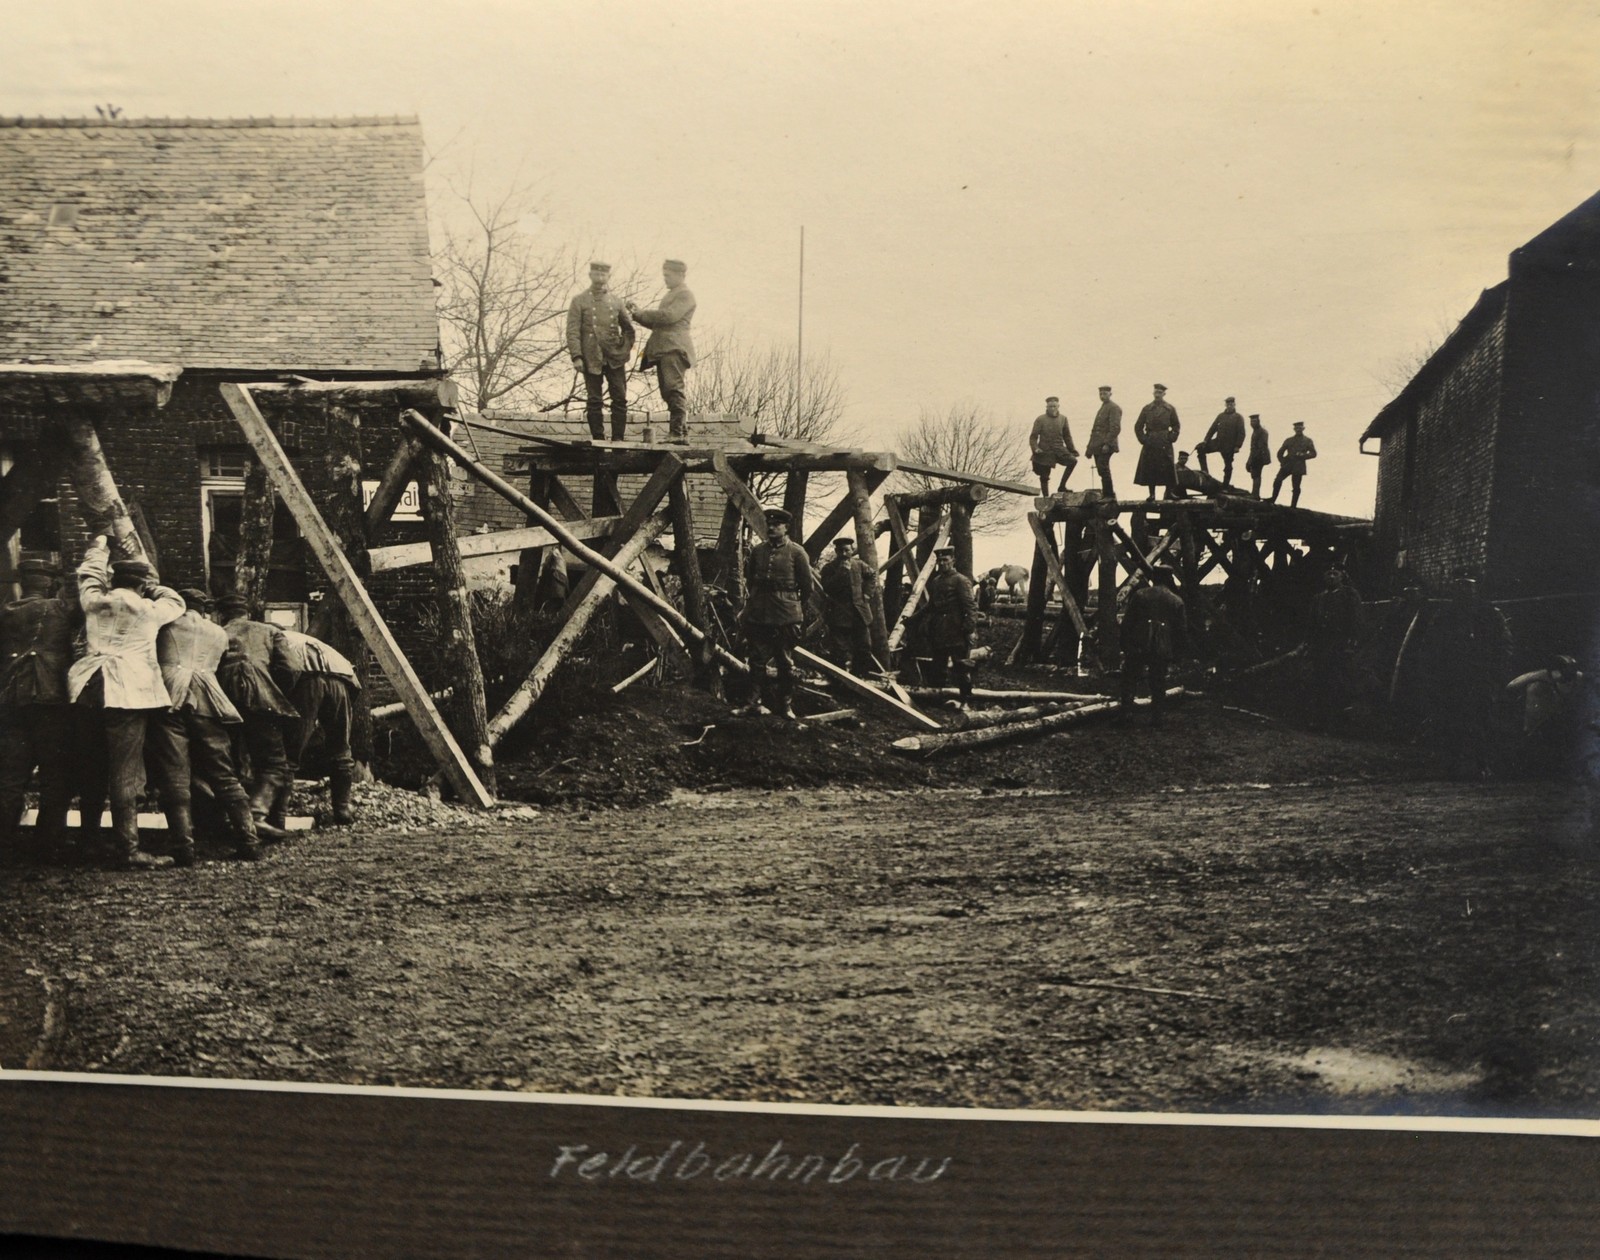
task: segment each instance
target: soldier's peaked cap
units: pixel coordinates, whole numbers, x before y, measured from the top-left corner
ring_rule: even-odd
[[[833,541],[832,545],[837,548],[851,547],[855,545],[855,540],[847,536],[841,536]]]
[[[153,572],[152,568],[146,561],[134,559],[114,561],[111,566],[112,574],[117,577],[147,577]]]
[[[589,265],[589,269],[591,273],[609,273],[612,269],[610,264],[604,262],[592,261]]]
[[[789,513],[781,509],[770,508],[763,511],[764,518],[769,525],[777,523],[787,525],[791,523],[792,519]]]
[[[197,611],[205,611],[214,606],[214,600],[208,592],[199,588],[183,588],[179,592],[188,608]]]
[[[1053,395],[1049,396],[1045,399],[1046,403],[1059,402],[1059,397]]]
[[[955,547],[948,545],[935,547],[935,555],[954,555]]]
[[[1157,383],[1152,387],[1156,390],[1165,392],[1167,388],[1164,384]]]
[[[664,261],[663,266],[664,269],[686,272],[687,268],[683,261],[669,258]]]
[[[218,597],[215,602],[218,609],[222,611],[236,610],[241,611],[248,609],[249,602],[246,596],[237,592],[228,592]]]

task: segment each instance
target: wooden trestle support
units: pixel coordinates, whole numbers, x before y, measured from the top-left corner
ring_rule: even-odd
[[[1165,500],[1112,500],[1088,489],[1036,499],[1028,520],[1036,542],[1024,629],[1007,664],[1028,664],[1050,659],[1114,669],[1119,665],[1118,615],[1139,576],[1150,576],[1157,561],[1173,566],[1193,623],[1205,627],[1211,594],[1241,622],[1252,619],[1281,596],[1286,603],[1304,602],[1326,569],[1337,564],[1359,572],[1370,535],[1370,522],[1274,504],[1238,493]],[[1053,625],[1047,625],[1052,595],[1060,602]],[[1226,580],[1202,590],[1202,585],[1219,570]]]

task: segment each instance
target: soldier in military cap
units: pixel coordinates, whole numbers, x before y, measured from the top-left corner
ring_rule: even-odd
[[[751,550],[746,571],[748,596],[738,619],[746,637],[753,694],[745,712],[777,711],[791,720],[796,716],[792,706],[794,682],[793,652],[800,639],[807,605],[815,596],[815,580],[806,551],[787,537],[791,519],[787,512],[771,508],[764,513],[767,529],[767,539]],[[776,681],[769,679],[767,669],[769,662],[775,667]]]
[[[590,262],[590,287],[573,298],[569,308],[566,331],[568,350],[575,368],[584,378],[586,394],[585,414],[593,439],[600,440],[605,436],[602,420],[602,388],[610,392],[611,440],[622,440],[625,436],[627,412],[627,374],[636,334],[625,305],[609,291],[611,266],[603,262]]]
[[[150,723],[147,735],[147,756],[162,786],[163,807],[170,821],[177,814],[185,820],[182,827],[173,828],[171,855],[179,866],[190,865],[196,860],[192,840],[193,786],[198,783],[203,798],[209,797],[220,808],[237,857],[255,861],[262,855],[248,797],[237,775],[227,728],[240,726],[242,719],[215,674],[229,642],[227,633],[207,616],[213,603],[206,591],[191,587],[179,592],[187,608],[182,616],[162,628],[157,639],[157,656],[173,706]]]
[[[1066,482],[1078,461],[1079,455],[1072,438],[1067,418],[1061,412],[1057,395],[1046,398],[1046,411],[1034,420],[1029,440],[1033,472],[1040,478],[1041,495],[1050,496],[1051,469],[1059,465],[1063,469],[1057,490],[1064,490]]]
[[[0,611],[0,845],[9,847],[15,838],[26,790],[36,767],[39,779],[39,809],[34,841],[41,857],[61,856],[71,792],[68,756],[70,715],[66,682],[73,640],[83,619],[75,600],[52,596],[56,567],[47,562],[28,558],[19,565],[20,598]]]
[[[1183,600],[1175,590],[1176,574],[1170,565],[1157,563],[1153,568],[1154,577],[1149,577],[1130,594],[1120,630],[1119,642],[1123,653],[1120,702],[1123,712],[1131,712],[1139,682],[1147,678],[1150,692],[1152,723],[1159,722],[1164,705],[1168,670],[1172,662],[1187,649],[1187,617]]]
[[[248,598],[236,592],[219,596],[216,609],[229,642],[216,670],[219,681],[242,718],[241,734],[254,772],[249,801],[256,834],[268,839],[282,839],[285,833],[268,822],[267,815],[281,789],[292,784],[285,747],[285,734],[301,717],[283,691],[293,679],[286,638],[280,627],[251,618]]]
[[[855,554],[856,542],[846,535],[834,540],[835,555],[820,569],[819,584],[823,598],[823,618],[827,633],[827,654],[830,659],[864,678],[871,670],[872,658],[869,630],[871,620],[870,601],[874,576],[863,561]]]
[[[86,654],[69,668],[68,691],[72,704],[96,711],[106,761],[90,756],[82,798],[86,829],[98,822],[101,801],[109,792],[114,834],[114,856],[121,865],[133,869],[170,865],[172,860],[140,850],[138,830],[138,797],[145,784],[144,748],[149,720],[170,710],[170,699],[157,660],[156,641],[161,628],[183,615],[185,604],[175,590],[159,585],[151,565],[141,560],[119,560],[108,565],[109,542],[102,534],[91,543],[78,570],[79,600],[85,616]],[[187,818],[168,815],[168,830],[181,837]]]
[[[680,443],[687,442],[685,375],[694,362],[695,352],[691,332],[692,319],[696,309],[696,299],[685,283],[686,263],[676,259],[666,259],[663,265],[663,280],[667,290],[656,309],[642,309],[632,302],[627,303],[627,311],[638,324],[652,330],[642,353],[640,369],[657,368],[659,393],[669,409],[669,441]]]
[[[1153,399],[1141,411],[1134,424],[1134,433],[1141,446],[1134,483],[1148,487],[1148,498],[1154,501],[1157,487],[1166,487],[1166,497],[1170,497],[1176,482],[1174,446],[1180,431],[1180,422],[1177,412],[1166,400],[1166,386],[1158,383],[1153,388]]]
[[[1317,451],[1311,438],[1304,433],[1304,422],[1295,422],[1293,426],[1294,431],[1281,445],[1277,453],[1279,468],[1273,484],[1270,500],[1275,503],[1285,478],[1291,481],[1291,506],[1297,506],[1300,498],[1302,480],[1307,470],[1307,461],[1317,457]]]
[[[926,586],[926,605],[921,618],[921,629],[930,658],[927,679],[932,686],[944,686],[949,671],[954,673],[960,696],[957,707],[964,708],[971,704],[973,682],[970,654],[976,623],[976,607],[971,580],[956,568],[954,547],[942,546],[935,549],[936,567]]]
[[[1245,419],[1236,409],[1234,397],[1230,396],[1225,399],[1224,410],[1216,417],[1202,442],[1195,448],[1201,473],[1210,474],[1206,459],[1207,454],[1221,454],[1224,466],[1223,484],[1230,487],[1235,456],[1244,444],[1245,436]]]
[[[1249,451],[1246,462],[1246,468],[1252,479],[1251,493],[1259,498],[1261,493],[1261,479],[1263,470],[1273,463],[1269,433],[1263,425],[1259,414],[1252,413],[1249,418],[1250,428],[1250,440]]]

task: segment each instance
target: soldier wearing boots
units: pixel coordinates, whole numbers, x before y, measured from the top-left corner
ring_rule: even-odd
[[[287,738],[288,781],[268,813],[268,821],[282,828],[285,822],[289,791],[313,733],[320,725],[330,769],[330,791],[333,823],[350,826],[355,820],[351,805],[354,764],[350,743],[352,699],[360,684],[351,661],[327,644],[309,635],[289,630],[284,631],[292,680],[289,696],[300,715],[299,723],[291,728]]]
[[[0,845],[9,846],[15,837],[23,810],[25,792],[36,767],[39,775],[39,808],[35,839],[40,856],[58,857],[65,840],[65,827],[71,796],[67,750],[70,742],[67,676],[74,638],[82,619],[76,601],[51,596],[55,569],[45,561],[25,560],[20,565],[21,598],[0,610]]]
[[[685,373],[693,366],[695,352],[691,332],[692,319],[696,309],[696,299],[685,283],[686,264],[679,260],[669,259],[663,263],[663,278],[666,289],[658,308],[642,309],[631,301],[626,304],[626,310],[635,323],[652,331],[643,349],[640,363],[641,371],[653,366],[657,369],[659,391],[669,410],[669,441],[680,444],[687,442]]]
[[[756,688],[746,712],[776,711],[793,720],[794,650],[799,643],[807,604],[815,597],[815,582],[807,552],[787,537],[791,516],[780,509],[766,510],[767,540],[752,549],[747,566],[748,597],[739,619],[746,638],[752,687]],[[775,683],[767,678],[768,661],[775,665],[777,676]]]
[[[871,669],[872,657],[869,630],[871,621],[870,598],[874,578],[867,565],[856,556],[854,539],[841,537],[834,541],[835,555],[820,571],[819,584],[823,598],[823,619],[826,630],[827,655],[834,663],[847,667],[858,676],[865,677]]]
[[[249,805],[257,834],[272,837],[273,826],[266,817],[281,792],[292,786],[285,748],[285,732],[301,717],[281,688],[290,684],[291,675],[286,637],[282,628],[250,618],[247,597],[232,592],[217,599],[217,610],[229,643],[217,668],[217,678],[242,719],[241,733],[254,773]]]
[[[160,629],[182,615],[186,607],[177,592],[158,584],[150,564],[137,560],[120,560],[108,565],[109,545],[104,535],[92,541],[78,570],[79,599],[85,618],[86,654],[69,668],[68,691],[72,704],[98,712],[98,727],[105,751],[104,764],[91,757],[96,768],[102,765],[106,783],[92,781],[84,786],[84,802],[99,802],[109,791],[116,860],[130,870],[171,864],[139,848],[137,800],[145,784],[144,750],[149,719],[170,709],[170,699],[157,661],[156,642]],[[192,842],[185,815],[167,817],[169,832],[180,848]],[[164,800],[174,799],[173,785],[159,782]]]
[[[1188,624],[1184,602],[1174,588],[1176,574],[1170,566],[1158,563],[1154,568],[1155,577],[1139,585],[1129,597],[1121,626],[1119,639],[1123,654],[1121,674],[1120,705],[1123,712],[1131,712],[1139,682],[1147,676],[1150,693],[1152,723],[1159,722],[1164,705],[1169,665],[1187,648]]]
[[[960,694],[959,707],[968,707],[972,699],[972,669],[969,658],[976,621],[976,607],[971,580],[955,568],[953,547],[936,547],[936,568],[926,587],[926,607],[921,621],[931,659],[927,677],[932,686],[944,686],[948,670],[954,672]]]
[[[207,617],[212,601],[203,590],[190,589],[179,592],[186,605],[185,614],[159,631],[156,652],[172,703],[171,710],[151,722],[147,737],[147,754],[162,783],[174,785],[173,795],[162,798],[169,820],[176,811],[192,819],[192,786],[197,783],[220,807],[237,856],[246,861],[259,860],[261,852],[248,798],[235,769],[227,727],[240,725],[241,717],[216,678],[216,669],[228,645],[228,634]],[[173,858],[181,866],[194,862],[193,845],[174,846]]]

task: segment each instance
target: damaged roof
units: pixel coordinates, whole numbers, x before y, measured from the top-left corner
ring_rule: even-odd
[[[198,368],[385,372],[410,375],[437,370],[438,329],[429,256],[420,125],[406,118],[204,120],[200,119],[0,120],[0,361],[70,363],[134,357]]]

